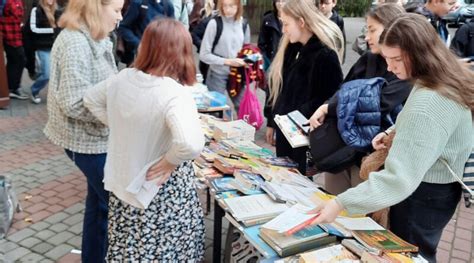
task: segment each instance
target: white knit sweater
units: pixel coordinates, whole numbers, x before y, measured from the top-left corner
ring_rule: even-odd
[[[107,157],[104,174],[104,183],[105,189],[112,192],[119,198],[127,203],[137,207],[144,208],[135,196],[125,190],[136,176],[143,176],[147,173],[144,168],[162,156],[170,162],[178,165],[185,161],[193,159],[199,155],[204,145],[204,138],[194,100],[189,90],[171,78],[152,76],[131,68],[123,70],[118,74],[98,84],[86,93],[84,100],[85,106],[98,118],[110,128]]]

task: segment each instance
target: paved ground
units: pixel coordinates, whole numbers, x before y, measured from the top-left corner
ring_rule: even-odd
[[[34,105],[27,101],[12,101],[11,107],[6,110],[0,110],[0,174],[9,176],[13,181],[24,211],[16,215],[11,229],[6,238],[0,241],[0,262],[80,262],[80,257],[76,254],[70,252],[74,249],[80,249],[81,245],[82,222],[84,207],[84,197],[86,193],[85,178],[65,155],[62,149],[51,144],[45,137],[42,132],[47,117],[45,104]],[[472,240],[474,216],[474,208],[468,209],[461,205],[445,230],[439,247],[438,262],[467,262],[474,263],[474,246]],[[212,229],[213,223],[211,215],[206,217],[206,262],[211,262],[212,248]],[[346,19],[346,29],[349,43],[358,33],[362,23],[362,19]],[[358,58],[352,51],[348,51],[347,62],[343,69],[346,73],[349,67]],[[25,75],[22,87],[28,87],[32,83]],[[260,132],[257,136],[257,141],[262,142],[264,133]],[[46,98],[43,92],[40,97]],[[224,222],[225,228],[228,222]]]

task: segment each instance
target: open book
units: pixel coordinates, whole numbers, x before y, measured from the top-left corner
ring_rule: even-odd
[[[304,146],[308,146],[309,144],[309,140],[308,138],[288,116],[289,115],[276,115],[274,119],[275,122],[278,126],[284,135],[287,140],[293,148],[303,147]]]

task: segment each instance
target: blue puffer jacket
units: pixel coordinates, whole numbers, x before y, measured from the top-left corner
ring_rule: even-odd
[[[346,144],[360,150],[366,151],[370,149],[372,139],[381,131],[381,117],[380,103],[381,91],[386,82],[384,78],[377,77],[369,79],[359,79],[347,82],[343,84],[337,94],[338,100],[337,109],[338,127],[341,137]]]

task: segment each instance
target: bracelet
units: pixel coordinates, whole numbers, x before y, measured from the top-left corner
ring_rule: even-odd
[[[386,134],[384,135],[388,135],[386,136],[390,135],[385,131],[382,132]]]

